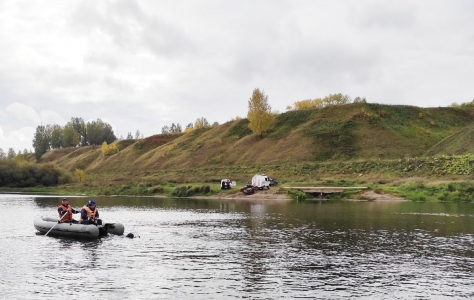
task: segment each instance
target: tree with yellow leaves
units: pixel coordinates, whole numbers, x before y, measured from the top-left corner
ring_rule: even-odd
[[[81,182],[83,181],[85,177],[85,173],[84,170],[80,169],[76,169],[75,172],[75,176],[78,181]]]
[[[293,104],[293,106],[287,106],[286,111],[296,110],[302,110],[322,108],[327,106],[338,105],[342,105],[351,103],[351,99],[350,96],[339,93],[337,94],[330,94],[323,98],[310,99],[298,101]],[[365,102],[365,98],[364,99]]]
[[[116,142],[114,142],[109,145],[108,145],[106,141],[104,141],[101,146],[101,151],[103,155],[112,155],[118,153],[119,151],[118,147]]]
[[[263,138],[263,134],[270,127],[274,119],[274,116],[271,112],[271,107],[268,103],[268,96],[264,94],[264,92],[257,88],[253,92],[252,96],[248,102],[248,112],[247,117],[249,121],[249,127],[253,132],[254,134],[259,135]]]
[[[103,155],[107,154],[108,148],[109,148],[107,142],[105,141],[104,140],[101,146],[101,151]]]
[[[207,119],[203,117],[196,119],[195,123],[194,124],[194,129],[207,128],[211,127],[211,126]]]

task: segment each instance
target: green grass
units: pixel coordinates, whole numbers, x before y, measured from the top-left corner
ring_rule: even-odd
[[[252,134],[252,132],[248,125],[249,125],[249,123],[248,119],[243,119],[235,121],[235,125],[232,126],[228,131],[226,136],[229,138],[236,140],[240,139],[244,137]]]
[[[120,153],[103,157],[99,147],[88,147],[53,150],[46,153],[42,159],[56,163],[71,173],[77,168],[85,170],[86,181],[59,186],[58,190],[66,192],[102,194],[171,195],[178,186],[197,186],[208,185],[212,188],[210,194],[233,191],[220,191],[219,182],[223,177],[238,181],[238,187],[249,181],[254,174],[265,173],[278,179],[281,185],[369,186],[381,188],[391,193],[402,195],[415,201],[470,201],[472,194],[468,188],[458,184],[450,187],[431,183],[440,179],[445,182],[456,180],[467,183],[474,178],[474,141],[471,137],[474,128],[470,111],[457,108],[422,108],[411,106],[355,103],[341,106],[331,106],[320,109],[287,112],[277,115],[274,122],[263,138],[254,136],[248,126],[248,119],[243,119],[226,123],[216,127],[195,130],[188,134],[165,135],[154,135],[138,141],[130,140],[119,142]],[[410,178],[426,178],[422,187],[414,183],[408,184]]]

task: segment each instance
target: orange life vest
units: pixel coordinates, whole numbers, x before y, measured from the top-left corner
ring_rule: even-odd
[[[87,213],[87,218],[92,218],[90,219],[94,220],[97,212],[98,212],[97,207],[96,207],[93,212],[88,206],[84,206],[83,208]],[[81,216],[81,221],[85,221],[82,218],[82,213]]]
[[[64,211],[65,210],[67,211],[65,215],[59,215],[60,221],[61,223],[66,222],[71,222],[73,219],[72,211],[68,211],[71,207],[69,204],[67,207],[61,204],[59,207],[60,208]]]

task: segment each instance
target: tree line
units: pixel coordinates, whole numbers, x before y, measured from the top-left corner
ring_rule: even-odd
[[[188,123],[185,128],[183,132],[183,130],[180,124],[178,122],[177,124],[173,123],[169,126],[167,125],[163,126],[161,132],[163,134],[176,133],[180,133],[182,132],[187,133],[196,129],[205,128],[209,128],[214,127],[219,125],[219,123],[215,122],[211,125],[208,120],[204,117],[203,117],[196,119],[195,123]]]
[[[366,103],[366,99],[363,97],[356,97],[353,101],[349,95],[343,95],[341,92],[336,94],[330,94],[322,98],[309,99],[297,101],[291,106],[286,107],[287,111],[296,110],[301,110],[322,108],[327,106],[338,105],[343,105],[353,103],[362,102]]]
[[[45,152],[51,149],[66,148],[79,146],[96,145],[100,145],[105,141],[108,143],[112,143],[117,139],[111,125],[99,119],[92,121],[86,123],[81,117],[73,117],[64,127],[57,124],[51,125],[39,125],[36,129],[33,140],[33,145],[35,156],[38,161]]]
[[[94,121],[86,122],[80,117],[72,117],[70,121],[64,126],[56,124],[41,125],[37,126],[32,143],[36,160],[39,161],[42,155],[49,150],[54,149],[93,145],[111,144],[118,139],[113,130],[111,125],[101,120],[100,118]],[[211,126],[206,118],[202,117],[197,119],[194,123],[189,123],[185,128],[184,132],[189,132],[195,129],[217,126],[217,121]],[[162,129],[162,133],[178,133],[183,132],[182,128],[180,124],[171,123],[171,126],[165,125]],[[9,149],[8,156],[0,148],[0,158],[4,157],[13,158],[21,153],[16,154],[13,149]],[[134,137],[129,131],[125,139],[143,139],[143,135],[137,130]]]
[[[14,159],[0,159],[0,186],[17,187],[32,187],[40,185],[47,186],[53,186],[70,182],[72,178],[71,174],[53,163],[39,164],[32,163],[24,160],[20,154]]]

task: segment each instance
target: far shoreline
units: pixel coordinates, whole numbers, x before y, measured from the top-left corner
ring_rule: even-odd
[[[105,197],[136,197],[159,198],[193,199],[202,200],[231,200],[254,201],[293,201],[287,193],[278,193],[274,191],[259,191],[250,195],[246,195],[240,192],[230,194],[228,193],[221,193],[209,195],[182,197],[174,197],[170,195],[120,195],[116,194],[112,195],[88,194],[76,194],[54,193],[49,193],[37,191],[32,192],[30,191],[20,191],[17,190],[13,191],[0,191],[0,194],[27,195],[42,197],[94,197],[98,196]],[[372,190],[368,190],[360,193],[357,198],[352,198],[342,199],[345,201],[358,201],[362,202],[371,201],[388,201],[392,202],[396,201],[401,202],[412,201],[405,198],[395,196],[385,193],[378,193]],[[330,201],[330,199],[324,198],[310,198],[303,201]]]

